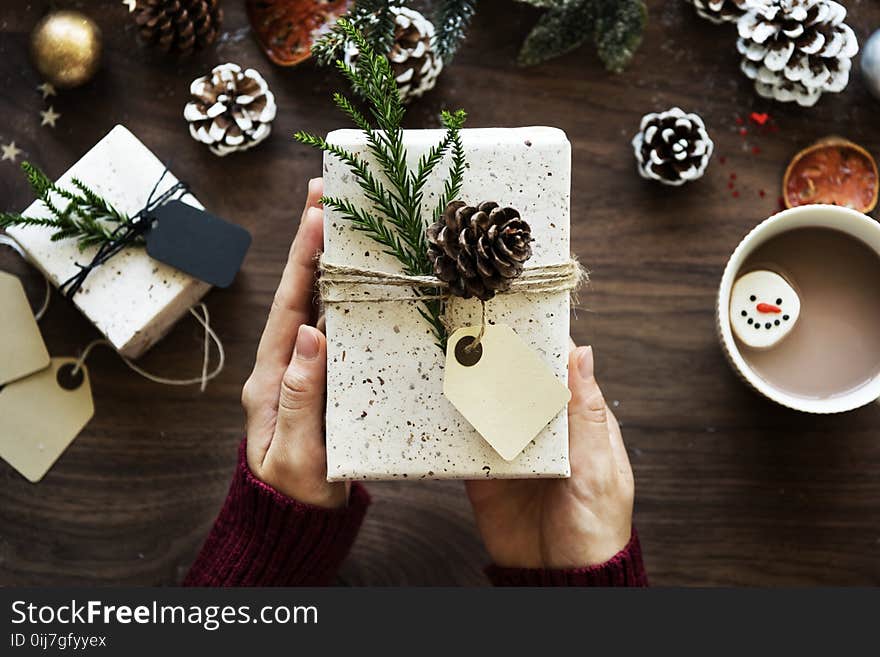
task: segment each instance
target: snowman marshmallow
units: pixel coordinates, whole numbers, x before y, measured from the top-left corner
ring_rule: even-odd
[[[766,349],[775,346],[789,334],[798,320],[800,309],[800,300],[792,286],[780,275],[771,271],[760,270],[750,272],[740,277],[733,285],[730,304],[730,320],[733,331],[737,338],[748,347],[759,349]]]

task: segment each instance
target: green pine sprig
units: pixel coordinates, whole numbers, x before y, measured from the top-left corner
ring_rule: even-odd
[[[353,22],[341,17],[336,24],[346,41],[353,42],[360,52],[356,70],[337,59],[336,66],[354,89],[366,100],[369,110],[366,114],[344,95],[334,93],[334,102],[365,135],[368,149],[382,173],[376,175],[364,159],[343,147],[329,143],[323,138],[301,131],[295,134],[296,140],[332,155],[347,165],[370,203],[370,207],[361,207],[344,198],[326,197],[322,199],[325,206],[335,210],[357,230],[365,233],[399,261],[406,275],[430,275],[434,272],[428,256],[424,221],[424,190],[430,178],[447,154],[451,154],[451,163],[442,194],[431,216],[438,221],[449,202],[457,197],[460,192],[466,165],[460,132],[467,118],[463,110],[442,112],[441,121],[446,130],[442,140],[421,157],[413,170],[408,169],[401,125],[405,113],[391,66],[386,57],[377,53]],[[443,321],[444,305],[441,299],[423,299],[418,310],[432,328],[440,348],[445,350],[447,335]],[[416,288],[415,294],[429,296],[437,293],[433,288]]]
[[[108,202],[78,179],[74,178],[70,182],[76,191],[60,187],[50,180],[42,170],[28,162],[23,162],[21,166],[35,195],[51,213],[51,217],[27,217],[17,213],[0,212],[0,230],[15,226],[38,226],[55,229],[50,240],[55,241],[74,237],[80,250],[113,241],[112,233],[119,225],[128,222],[128,216],[117,210]]]

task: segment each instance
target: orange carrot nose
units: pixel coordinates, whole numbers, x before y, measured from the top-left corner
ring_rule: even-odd
[[[782,312],[778,306],[770,304],[764,303],[759,303],[756,308],[758,312],[763,313],[775,313],[777,314]]]

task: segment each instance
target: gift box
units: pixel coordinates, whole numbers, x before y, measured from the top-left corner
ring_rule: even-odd
[[[125,249],[91,271],[73,298],[75,304],[122,355],[136,359],[153,345],[195,304],[210,290],[209,285],[150,257],[144,248],[134,246]],[[171,172],[164,173],[165,165],[125,127],[117,125],[62,176],[57,182],[60,187],[70,188],[72,179],[79,179],[119,210],[131,216],[143,208],[153,190],[157,196],[179,182]],[[7,232],[21,244],[30,261],[57,287],[79,271],[78,263],[84,265],[91,261],[96,251],[94,247],[80,251],[75,239],[51,241],[52,228],[19,226],[9,228]],[[50,213],[40,201],[35,201],[22,214],[32,217],[51,217]],[[200,209],[204,207],[189,193],[180,200]]]
[[[567,412],[564,408],[512,461],[504,460],[443,395],[444,354],[438,347],[430,326],[420,314],[417,300],[389,302],[330,303],[325,307],[328,348],[326,435],[329,480],[427,478],[443,479],[569,477]],[[533,254],[527,265],[539,267],[568,262],[570,257],[570,145],[563,131],[546,127],[468,129],[461,132],[468,167],[459,198],[471,204],[489,200],[516,208],[531,227]],[[538,294],[506,293],[486,302],[487,321],[509,326],[532,348],[562,382],[566,382],[569,345],[569,292],[564,290]],[[402,273],[400,262],[330,208],[325,211],[325,262],[395,274]],[[324,155],[324,193],[368,208],[369,203],[347,166],[331,155]],[[447,301],[446,320],[451,330],[463,326],[479,326],[483,316],[479,300],[454,298]],[[403,131],[409,167],[443,138],[440,130]],[[330,143],[345,147],[375,166],[360,130],[338,130],[327,136]],[[425,189],[424,208],[434,208],[442,191],[444,175],[435,175]],[[426,226],[435,218],[422,216]],[[446,170],[448,158],[436,171]]]

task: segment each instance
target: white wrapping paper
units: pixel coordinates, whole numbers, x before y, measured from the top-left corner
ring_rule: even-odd
[[[417,302],[335,303],[326,308],[328,358],[327,446],[329,479],[510,478],[569,477],[567,412],[563,409],[513,461],[504,461],[442,395],[444,355],[435,344],[430,327],[417,311]],[[462,135],[468,166],[460,198],[472,204],[490,200],[517,208],[530,226],[535,239],[528,267],[564,263],[570,258],[570,145],[562,130],[544,127],[463,130]],[[487,303],[488,321],[507,324],[536,351],[562,381],[567,381],[569,326],[569,296],[566,291],[539,295],[503,294]],[[400,263],[364,234],[352,229],[351,224],[329,209],[325,213],[325,259],[331,263],[401,274]],[[362,206],[368,203],[346,165],[325,154],[324,165],[325,194],[348,199]],[[410,166],[444,135],[441,130],[405,131],[405,140]],[[455,298],[446,311],[454,327],[480,324],[480,302]],[[329,141],[355,151],[372,163],[360,130],[338,130],[328,136]],[[449,160],[439,166],[426,190],[424,206],[428,212],[436,205]]]
[[[144,248],[128,248],[93,270],[73,300],[76,305],[121,354],[131,358],[138,357],[155,343],[196,303],[210,290],[209,285],[151,258]],[[125,127],[117,125],[58,180],[59,186],[70,187],[71,178],[77,178],[102,196],[116,208],[130,215],[139,211],[146,203],[151,191],[163,172],[164,164]],[[96,247],[80,252],[74,238],[52,243],[53,229],[40,227],[13,227],[7,231],[22,244],[31,262],[47,276],[56,287],[78,272],[77,263],[88,264],[94,255]],[[51,217],[50,213],[41,202],[35,201],[22,213],[34,217]],[[157,196],[175,184],[177,179],[169,170],[157,190]],[[186,195],[181,200],[201,209],[202,205],[190,195]]]

